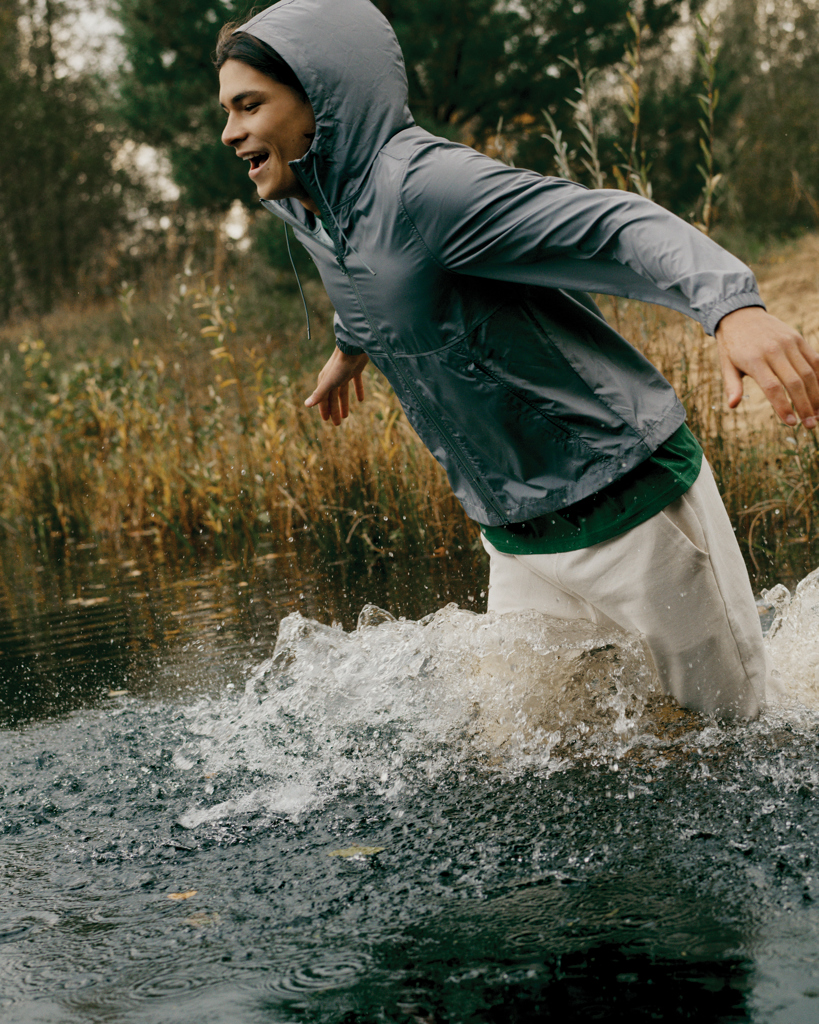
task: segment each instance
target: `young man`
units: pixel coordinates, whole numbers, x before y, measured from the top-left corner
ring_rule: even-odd
[[[336,311],[337,346],[306,403],[337,425],[348,415],[350,382],[362,400],[362,370],[370,358],[390,381],[412,425],[446,471],[465,512],[481,524],[490,561],[489,609],[504,612],[532,607],[562,618],[585,618],[644,636],[665,690],[687,707],[726,717],[754,718],[764,702],[766,669],[760,626],[748,578],[725,511],[678,398],[660,374],[605,322],[586,290],[648,300],[682,310],[716,335],[730,407],[738,405],[745,373],[757,379],[784,423],[815,427],[819,408],[819,357],[797,333],[765,312],[751,270],[686,223],[639,196],[611,190],[591,191],[573,183],[506,166],[416,127],[408,108],[404,62],[392,28],[368,0],[282,0],[237,29],[222,30],[217,53],[221,103],[228,117],[222,140],[246,160],[264,206],[287,223],[314,259]]]

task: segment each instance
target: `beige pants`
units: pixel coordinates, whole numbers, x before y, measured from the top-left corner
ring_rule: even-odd
[[[613,625],[644,638],[652,655],[663,690],[687,708],[727,718],[755,718],[764,704],[767,666],[759,617],[744,562],[710,469],[704,460],[702,470],[690,490],[648,521],[614,539],[576,551],[553,554],[510,555],[499,552],[484,538],[484,545],[490,556],[488,610],[502,613],[533,609],[561,619],[586,619],[605,627]]]

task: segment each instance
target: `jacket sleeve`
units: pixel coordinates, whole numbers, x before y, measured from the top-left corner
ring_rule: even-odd
[[[337,312],[334,312],[333,325],[336,341],[336,345],[343,354],[350,355],[357,355],[362,353],[363,349],[357,345],[353,338],[344,326]]]
[[[648,301],[675,308],[699,321],[711,335],[722,316],[744,306],[763,306],[754,276],[748,267],[691,225],[646,198],[617,190],[590,190],[578,184],[503,165],[467,147],[433,139],[413,155],[406,169],[401,192],[402,207],[432,257],[451,272],[542,286],[609,294]]]

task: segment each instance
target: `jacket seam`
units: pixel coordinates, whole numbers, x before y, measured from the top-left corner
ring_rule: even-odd
[[[399,205],[407,220],[412,230],[429,256],[437,266],[447,273],[452,273],[440,259],[436,255],[429,246],[408,211],[403,198],[404,186],[409,167],[409,161],[405,158],[404,163],[405,165],[397,191]]]
[[[520,305],[521,310],[537,331],[547,339],[551,347],[571,374],[587,389],[592,399],[605,407],[617,420],[631,431],[633,435],[645,444],[643,433],[637,425],[631,423],[607,401],[597,393],[566,357],[561,349],[550,337],[547,330],[542,327],[535,316],[528,301],[523,300]],[[565,429],[586,451],[592,454],[597,458],[600,454],[592,447],[578,434],[566,425]],[[555,417],[563,424],[562,418]],[[616,459],[612,455],[606,458]]]
[[[590,446],[557,415],[551,415],[543,411],[532,401],[497,374],[477,360],[472,360],[473,365],[485,376],[494,381],[496,386],[501,388],[509,394],[515,400],[523,405],[555,430],[563,433],[597,461],[601,463],[614,461],[615,457],[601,453]],[[560,443],[560,437],[554,437],[554,443]]]

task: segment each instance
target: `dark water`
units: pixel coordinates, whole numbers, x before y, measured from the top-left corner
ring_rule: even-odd
[[[5,1023],[135,1022],[466,1022],[672,1020],[814,1022],[819,1013],[819,586],[808,581],[771,641],[772,658],[789,699],[752,726],[725,728],[673,709],[656,694],[639,647],[615,635],[556,631],[526,616],[503,622],[442,606],[481,607],[482,570],[441,560],[371,572],[346,565],[305,568],[296,557],[172,564],[137,542],[118,554],[70,548],[55,562],[9,545],[3,550],[0,865],[3,881],[0,927],[0,1019]],[[368,601],[408,618],[397,622],[371,609],[355,624]]]

